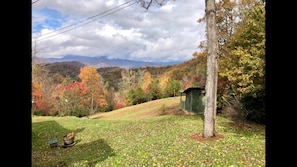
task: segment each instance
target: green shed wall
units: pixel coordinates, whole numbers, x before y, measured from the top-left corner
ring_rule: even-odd
[[[197,113],[203,113],[205,108],[205,96],[202,92],[202,90],[198,89],[193,89],[187,92],[186,93],[185,108],[188,112]]]

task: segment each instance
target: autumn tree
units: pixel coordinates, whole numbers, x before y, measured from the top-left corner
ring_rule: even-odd
[[[233,35],[226,41],[224,45],[220,47],[220,65],[221,63],[219,75],[227,81],[227,86],[229,89],[229,93],[225,95],[226,101],[230,103],[236,99],[239,105],[238,109],[244,117],[251,117],[255,121],[263,122],[265,113],[264,109],[265,87],[265,5],[262,1],[256,0],[252,0],[248,1],[239,1],[239,6],[241,13],[239,15],[241,19],[236,24]]]
[[[147,98],[148,98],[148,101],[153,100],[159,99],[163,97],[162,90],[160,86],[160,82],[159,79],[155,78],[155,80],[154,78],[151,84]]]
[[[97,109],[101,109],[101,111],[107,108],[107,103],[105,99],[105,96],[103,88],[103,83],[100,77],[101,77],[95,68],[91,66],[85,66],[80,69],[79,79],[80,78],[82,82],[85,85],[87,92],[86,96],[85,94],[84,104],[88,109],[90,114],[94,113]]]
[[[168,86],[169,81],[173,79],[167,74],[162,74],[164,75],[160,77],[160,86],[163,91],[166,92],[166,90]]]
[[[164,75],[158,78],[160,78],[159,81],[159,88],[161,89],[162,93],[164,96],[165,97],[172,97],[176,96],[179,91],[181,88],[181,82],[179,80],[173,79],[170,75],[165,73],[166,74],[162,74]]]
[[[84,84],[79,82],[72,82],[66,85],[62,84],[58,86],[54,89],[52,93],[52,97],[55,99],[54,104],[54,106],[59,116],[85,116],[86,114],[82,104],[81,105],[81,101],[84,97],[87,92],[86,92]]]
[[[207,52],[205,51],[201,51],[203,52],[197,52],[193,53],[193,57],[194,57],[196,62],[197,62],[195,70],[195,74],[194,74],[192,79],[196,86],[199,87],[205,87],[206,81],[206,72],[207,56]]]
[[[44,113],[38,113],[43,111],[46,110],[47,106],[45,102],[43,100],[43,94],[44,94],[42,90],[39,85],[38,83],[37,85],[37,83],[33,81],[32,84],[32,107],[31,109],[32,115],[37,113],[42,114]]]
[[[132,105],[132,101],[130,100],[130,96],[128,96],[128,91],[129,93],[130,89],[135,89],[135,80],[136,76],[134,71],[133,70],[125,69],[121,71],[121,75],[122,77],[120,86],[119,91],[118,91],[121,96],[122,94],[122,98],[124,98],[124,103],[127,105]]]
[[[241,19],[240,16],[241,11],[240,10],[237,2],[232,0],[223,0],[216,3],[216,21],[217,27],[218,41],[221,47],[222,46],[224,45],[226,41],[229,41],[232,37],[236,28],[237,22]],[[221,49],[220,52],[228,52],[228,50],[222,50],[222,48],[219,49]]]
[[[141,87],[145,94],[148,94],[150,85],[151,85],[153,79],[150,72],[149,71],[145,71],[144,74],[141,79],[140,83]]]
[[[131,101],[132,105],[140,104],[145,102],[147,101],[146,98],[145,92],[143,90],[140,86],[138,86],[134,89],[130,89],[128,93],[129,100]]]
[[[168,97],[176,97],[174,96],[178,95],[178,93],[181,88],[181,82],[177,80],[173,80],[169,79],[168,82],[168,84],[166,85],[168,85],[165,90],[165,96]]]
[[[226,44],[225,48],[228,48],[229,52],[228,54],[223,54],[222,62],[222,66],[220,74],[221,76],[226,77],[232,86],[234,91],[239,92],[237,93],[253,96],[255,97],[264,90],[265,76],[265,13],[265,9],[263,4],[259,1],[255,0],[252,7],[244,10],[248,11],[242,21],[238,23],[238,26],[235,32],[233,38],[235,38]]]
[[[31,72],[32,80],[32,93],[31,91],[32,97],[32,108],[36,114],[45,115],[50,115],[52,111],[52,105],[51,92],[55,85],[52,79],[49,74],[49,70],[46,66],[46,64],[41,61],[38,57],[42,56],[41,55],[41,51],[37,46],[36,40],[35,42],[32,49],[32,67]],[[38,96],[34,95],[38,94]]]
[[[109,82],[108,81],[105,85],[105,95],[106,95],[105,97],[108,105],[107,109],[108,111],[112,111],[113,110],[115,105],[116,105],[116,95],[115,88],[113,86],[109,86]]]
[[[132,101],[136,101],[131,97],[134,97],[135,94],[137,89],[139,88],[143,89],[142,88],[146,89],[145,87],[149,86],[150,82],[151,75],[148,71],[141,69],[134,70],[128,69],[126,69],[122,71],[122,82],[120,90],[125,95],[125,104],[127,105],[131,105],[135,102]],[[142,94],[138,92],[140,91],[137,91],[140,96]],[[144,94],[145,92],[145,90],[141,90],[143,91]],[[140,97],[138,98],[142,99],[142,97]],[[146,78],[146,79],[144,78],[145,76]],[[148,81],[145,80],[147,79]]]

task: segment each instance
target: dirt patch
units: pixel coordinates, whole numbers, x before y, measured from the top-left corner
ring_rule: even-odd
[[[190,138],[197,141],[202,142],[211,141],[218,140],[223,138],[225,137],[221,134],[216,133],[214,137],[207,138],[203,137],[203,133],[195,133],[191,135]]]

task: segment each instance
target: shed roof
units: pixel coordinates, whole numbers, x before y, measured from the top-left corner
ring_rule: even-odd
[[[190,87],[184,90],[179,91],[182,93],[186,93],[192,90],[205,90],[205,87]]]

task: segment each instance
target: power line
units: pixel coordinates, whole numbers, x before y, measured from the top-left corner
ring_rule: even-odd
[[[111,9],[100,13],[96,15],[90,17],[84,20],[82,20],[73,24],[63,27],[53,31],[37,37],[34,37],[34,39],[37,38],[47,35],[51,33],[53,33],[57,31],[59,31],[66,28],[73,26],[86,21],[98,16],[103,15],[101,18],[105,17],[106,16],[114,13],[130,6],[138,2],[130,3],[130,2],[134,1],[132,0],[129,1],[124,3]],[[63,31],[59,33],[57,33],[53,35],[36,40],[38,41],[42,41],[40,40],[48,39],[48,38],[56,36],[62,33],[64,33],[79,27],[89,23],[93,22],[93,20],[90,21],[73,28]],[[117,10],[114,11],[110,13],[107,12],[111,11],[115,9],[117,9]],[[109,13],[108,14],[107,14],[105,13]],[[118,9],[116,8],[120,8]],[[103,14],[105,14],[104,16]],[[128,4],[129,3],[131,4]],[[129,5],[126,5],[127,4]],[[125,5],[127,6],[124,6]],[[125,7],[122,7],[123,6]]]

